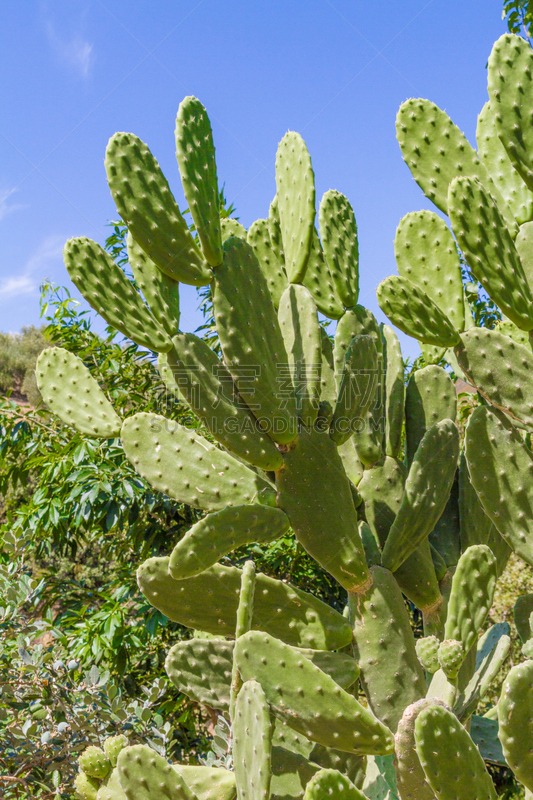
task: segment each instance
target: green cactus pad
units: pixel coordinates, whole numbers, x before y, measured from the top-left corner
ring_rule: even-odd
[[[83,772],[79,772],[74,781],[74,785],[77,797],[81,800],[97,800],[98,790],[101,782],[99,779],[93,778]]]
[[[72,426],[80,432],[94,437],[109,438],[120,435],[121,421],[103,392],[81,359],[63,348],[56,347],[43,350],[37,360],[35,372],[38,386],[45,403],[64,422]]]
[[[137,569],[138,584],[147,600],[170,619],[189,627],[219,636],[234,636],[241,581],[241,570],[233,567],[213,566],[196,577],[176,582],[168,573],[169,558],[150,558]],[[341,614],[308,593],[295,588],[283,582],[259,573],[256,577],[256,586],[253,629],[265,630],[292,645],[320,650],[336,650],[349,644],[352,637],[351,627]]]
[[[454,384],[449,374],[442,367],[431,365],[412,373],[406,389],[405,414],[406,459],[409,466],[410,465],[426,431],[435,424],[444,419],[450,419],[455,420],[457,411],[457,399]]]
[[[215,155],[211,125],[205,108],[197,98],[188,95],[180,104],[177,115],[175,132],[176,152],[184,193],[198,234],[205,259],[213,267],[217,267],[222,261],[222,244],[220,226],[220,204]]]
[[[377,289],[377,296],[380,307],[394,325],[408,335],[426,344],[434,345],[443,348],[451,347],[459,342],[459,334],[447,316],[423,290],[409,280],[400,276],[390,276],[380,283]]]
[[[109,186],[121,217],[126,223],[134,238],[155,264],[170,277],[178,281],[198,286],[210,284],[213,276],[211,268],[204,260],[189,231],[187,224],[182,216],[158,163],[145,143],[133,134],[117,132],[109,141],[106,152],[105,164]]]
[[[362,306],[358,305],[348,310],[339,322],[335,334],[334,357],[335,376],[338,387],[342,378],[347,350],[355,336],[366,335],[373,337],[378,355],[378,384],[375,397],[375,401],[367,413],[363,424],[355,433],[353,439],[359,459],[366,466],[371,466],[381,459],[384,434],[383,405],[382,399],[383,365],[383,342],[380,328],[372,312]]]
[[[456,425],[449,419],[437,423],[426,432],[416,452],[406,481],[404,497],[383,549],[382,565],[394,572],[405,560],[427,537],[440,517],[448,499],[456,470],[459,453],[459,437]]]
[[[396,730],[403,708],[423,697],[427,688],[423,671],[418,660],[408,614],[399,588],[391,573],[377,565],[370,570],[373,581],[371,588],[361,597],[349,595],[350,610],[354,639],[354,656],[361,670],[361,682],[370,707],[375,715],[391,730]],[[383,625],[384,618],[388,624]]]
[[[339,800],[366,800],[365,796],[348,778],[338,771],[334,769],[322,769],[314,775],[307,784],[304,795],[304,800],[328,800],[332,796]]]
[[[502,319],[497,322],[494,329],[500,333],[510,338],[517,343],[531,350],[530,334],[520,329],[513,323],[509,320],[504,320]]]
[[[111,770],[112,765],[107,755],[101,748],[94,746],[89,746],[79,757],[78,761],[80,769],[87,775],[92,778],[104,780]]]
[[[280,265],[285,269],[285,257],[283,249],[283,245],[277,193],[271,203],[269,209],[269,216],[268,218],[271,243],[274,253]]]
[[[216,322],[226,365],[232,374],[240,394],[271,438],[282,445],[292,441],[297,433],[296,405],[286,352],[276,313],[266,281],[251,246],[239,239],[231,238],[224,245],[224,265],[217,270],[214,285],[214,306]]]
[[[237,237],[247,242],[247,230],[237,219],[231,218],[223,218],[220,220],[222,240],[223,243],[231,237]]]
[[[279,262],[272,244],[268,219],[257,219],[250,227],[247,236],[247,241],[251,245],[268,285],[274,306],[277,310],[279,306],[281,296],[288,286],[288,279],[283,265]]]
[[[407,471],[403,463],[388,456],[369,469],[365,470],[359,488],[364,504],[365,517],[377,541],[383,547],[402,502]],[[414,551],[399,568],[395,574],[395,578],[404,594],[419,608],[431,607],[440,601],[440,593],[427,541]]]
[[[526,110],[531,107],[533,55],[527,42],[519,36],[511,34],[503,34],[494,44],[488,63],[488,86],[491,108],[495,121],[498,135],[514,167],[531,191],[533,191],[533,165],[531,153],[533,138],[528,121]]]
[[[353,210],[347,198],[337,190],[328,190],[322,197],[319,211],[320,233],[327,262],[340,299],[346,308],[351,308],[357,304],[359,292],[359,254],[356,222]]]
[[[461,554],[462,542],[459,520],[458,497],[458,489],[457,472],[452,483],[452,485],[449,497],[443,512],[429,536],[429,540],[430,546],[436,550],[445,563],[446,567],[454,567],[457,563]]]
[[[501,742],[505,759],[519,781],[533,792],[533,752],[531,746],[533,734],[533,660],[528,660],[513,667],[504,681],[498,706],[499,738]]]
[[[96,796],[96,800],[128,800],[121,786],[120,781],[118,768],[116,766],[100,787]]]
[[[305,275],[303,279],[303,284],[311,293],[319,311],[330,319],[340,319],[343,315],[345,310],[334,283],[316,228],[313,233],[309,258]]]
[[[477,642],[476,665],[474,674],[465,688],[458,697],[453,710],[457,717],[462,720],[468,719],[472,714],[478,703],[486,694],[492,682],[496,677],[509,653],[511,642],[509,634],[511,629],[507,623],[496,623]]]
[[[349,439],[342,445],[338,449],[338,454],[340,455],[346,474],[354,487],[358,486],[364,474],[363,466],[359,460],[353,441],[353,439]]]
[[[513,608],[513,617],[518,634],[522,643],[527,642],[532,636],[532,631],[530,623],[530,618],[533,611],[533,594],[524,594],[517,599]]]
[[[169,678],[178,689],[191,699],[215,709],[227,711],[229,707],[232,664],[233,643],[223,639],[208,639],[194,638],[187,641],[180,642],[170,649],[165,662],[165,669]]]
[[[405,391],[404,374],[404,364],[399,341],[393,330],[389,326],[383,325],[385,376],[385,389],[384,393],[385,409],[385,455],[397,458],[400,452],[404,420]]]
[[[479,752],[465,729],[452,713],[440,705],[433,705],[420,712],[415,723],[415,738],[417,754],[428,782],[439,800],[497,800],[495,789]]]
[[[104,741],[103,748],[106,755],[110,762],[112,767],[116,767],[118,756],[122,749],[128,745],[128,740],[126,736],[121,734],[115,736],[109,737]]]
[[[470,545],[487,544],[493,523],[485,513],[470,479],[467,462],[464,450],[462,450],[459,463],[458,481],[459,495],[460,533],[462,546],[465,551]]]
[[[409,280],[423,290],[444,313],[459,332],[465,328],[464,310],[464,295],[460,261],[455,242],[449,229],[445,223],[436,213],[424,210],[409,213],[400,221],[395,238],[395,255],[399,275]]]
[[[515,241],[515,245],[519,255],[526,279],[530,287],[533,285],[533,222],[528,222],[521,226]]]
[[[510,425],[505,424],[487,407],[479,407],[471,414],[466,433],[466,454],[471,480],[485,511],[503,538],[522,559],[533,566],[533,497],[530,482],[523,478],[533,470],[533,455],[524,442],[519,432]]]
[[[165,669],[171,681],[179,690],[192,699],[215,709],[227,711],[229,707],[234,641],[214,638],[210,639],[195,638],[175,644],[169,652],[165,664]],[[340,686],[345,689],[353,685],[359,676],[359,669],[355,660],[350,656],[325,650],[313,650],[306,648],[295,648],[296,651],[307,658],[320,669],[331,677]]]
[[[276,172],[277,202],[283,245],[284,261],[289,283],[300,283],[304,277],[308,262],[314,228],[315,212],[315,196],[314,175],[311,164],[311,160],[304,141],[298,133],[288,131],[279,144],[276,157]]]
[[[347,351],[354,337],[362,335],[372,336],[378,355],[382,356],[383,345],[380,327],[372,312],[359,305],[347,310],[337,325],[334,342],[334,364],[337,387],[341,380]]]
[[[389,730],[381,723],[351,695],[342,690],[333,680],[303,657],[295,654],[293,650],[282,642],[264,633],[251,631],[238,639],[235,648],[235,657],[243,680],[257,680],[261,683],[273,712],[293,728],[318,743],[340,750],[362,754],[374,753],[381,754],[391,753],[393,746],[393,737]]]
[[[171,766],[166,760],[149,747],[141,744],[123,749],[119,755],[117,765],[121,786],[128,800],[153,800],[159,798],[166,800],[197,800],[196,796],[189,788],[182,777]]]
[[[192,766],[177,764],[173,764],[172,767],[181,777],[189,788],[199,800],[232,800],[236,795],[235,773],[227,769],[219,767],[214,768],[203,766]]]
[[[248,679],[243,685],[237,697],[232,729],[233,737],[233,756],[238,800],[269,800],[270,792],[271,768],[272,730],[269,705],[260,683]]]
[[[437,698],[423,698],[408,706],[404,711],[395,736],[396,771],[398,791],[402,800],[435,800],[435,795],[428,783],[418,757],[415,745],[415,724],[420,713],[427,708],[437,705],[444,705]]]
[[[367,584],[368,575],[363,548],[357,529],[357,515],[354,505],[348,479],[345,474],[337,448],[327,432],[302,430],[295,446],[285,455],[283,468],[276,473],[276,486],[279,492],[277,502],[288,516],[297,539],[308,553],[349,591],[356,591]],[[330,480],[336,486],[335,493],[324,492],[323,488]]]
[[[476,327],[461,335],[461,344],[456,350],[459,362],[470,383],[475,386],[483,397],[493,405],[529,426],[533,426],[533,401],[531,395],[533,384],[533,356],[532,351],[516,343],[497,331]]]
[[[416,640],[416,652],[421,665],[425,670],[431,674],[437,672],[440,667],[438,659],[438,651],[440,643],[438,637],[431,635]]]
[[[508,767],[498,735],[499,726],[497,720],[473,715],[470,722],[470,735],[474,743],[477,747],[484,761],[505,767]]]
[[[533,319],[530,312],[533,299],[530,288],[527,283],[519,256],[510,231],[494,198],[480,182],[466,177],[454,178],[450,185],[448,195],[448,206],[454,234],[473,274],[509,319],[525,332],[533,329]]]
[[[515,169],[499,137],[493,113],[489,101],[483,107],[478,117],[476,135],[479,155],[513,214],[519,226],[533,218],[533,194],[527,187]],[[508,138],[508,130],[504,135]]]
[[[179,283],[162,272],[151,260],[128,232],[127,241],[128,260],[136,282],[143,294],[154,317],[162,328],[172,337],[179,332],[180,313],[179,304]]]
[[[449,679],[456,678],[466,656],[465,649],[460,641],[453,639],[447,639],[440,643],[438,651],[438,659],[441,668]]]
[[[379,378],[378,354],[372,337],[367,335],[354,337],[346,351],[344,366],[339,386],[338,396],[332,420],[330,426],[330,436],[338,446],[344,444],[366,421],[367,413],[374,404]]]
[[[272,746],[271,763],[272,772],[270,790],[272,800],[303,800],[304,793],[306,784],[321,767],[313,763],[304,756],[280,746]]]
[[[462,644],[466,655],[477,640],[492,605],[497,578],[497,566],[495,557],[486,545],[473,545],[464,551],[460,558],[454,575],[449,599],[445,629],[445,638],[459,640]]]
[[[300,422],[308,428],[315,422],[319,404],[321,387],[320,382],[322,348],[319,322],[316,306],[310,292],[303,286],[291,283],[280,298],[278,317],[288,359],[288,363],[296,397],[296,407]]]
[[[264,470],[275,470],[283,464],[282,457],[271,438],[260,429],[256,419],[239,396],[230,372],[204,340],[191,333],[179,333],[173,339],[173,347],[167,356],[174,380],[189,405],[217,441],[237,456]]]
[[[174,579],[181,580],[198,575],[207,568],[212,566],[223,556],[244,544],[253,542],[268,543],[280,537],[288,530],[290,525],[288,517],[279,509],[257,504],[251,505],[231,506],[208,515],[194,525],[177,544],[172,551],[169,563],[169,572]]]
[[[422,99],[409,99],[400,106],[396,121],[396,133],[403,157],[414,178],[426,196],[444,213],[448,214],[447,195],[449,185],[456,176],[464,175],[479,179],[496,198],[508,225],[516,225],[512,214],[477,154],[458,127],[453,123],[447,114],[430,101]]]
[[[109,324],[141,346],[157,352],[167,352],[171,346],[171,341],[165,330],[160,328],[139,294],[120,268],[106,251],[97,243],[85,237],[69,239],[64,246],[63,254],[66,267],[73,282],[87,301]]]
[[[250,504],[258,492],[271,487],[269,483],[229,454],[222,451],[191,430],[159,415],[142,412],[127,418],[123,424],[121,438],[126,455],[135,468],[153,487],[176,500],[207,511],[217,511],[229,505],[241,505]]]
[[[256,575],[255,565],[253,561],[247,560],[243,566],[241,576],[241,583],[239,595],[239,601],[236,615],[235,640],[252,629]],[[233,659],[230,692],[230,719],[234,723],[236,711],[236,702],[241,689],[243,685],[243,681],[238,669],[235,659]]]
[[[326,401],[331,405],[332,411],[335,405],[337,396],[337,389],[335,377],[335,368],[332,342],[323,327],[320,325],[321,345],[321,400]]]

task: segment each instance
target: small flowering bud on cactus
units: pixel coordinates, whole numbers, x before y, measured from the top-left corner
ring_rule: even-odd
[[[76,796],[82,800],[96,800],[100,781],[88,775],[84,772],[79,772],[75,779],[74,784],[76,791]]]
[[[438,658],[438,652],[440,643],[437,637],[433,635],[416,640],[416,653],[421,664],[426,671],[432,674],[436,672],[440,666]]]
[[[438,660],[441,667],[447,676],[452,679],[456,677],[463,662],[465,655],[462,643],[454,639],[450,639],[442,642],[439,647],[438,652]]]
[[[113,769],[117,763],[118,756],[122,749],[127,746],[128,742],[127,737],[121,734],[106,739],[103,746],[104,751]]]
[[[111,764],[106,754],[101,748],[94,746],[89,746],[82,754],[79,758],[79,764],[80,768],[84,773],[92,778],[103,779],[107,776],[111,769]]]

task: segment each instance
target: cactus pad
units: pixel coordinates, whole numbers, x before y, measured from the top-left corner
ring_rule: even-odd
[[[481,756],[466,730],[452,713],[440,705],[433,705],[420,712],[415,723],[415,732],[416,750],[427,780],[439,800],[496,800],[496,793]]]
[[[348,752],[363,754],[371,753],[384,754],[392,752],[393,738],[389,730],[380,722],[351,695],[342,690],[333,680],[303,657],[298,655],[287,645],[267,634],[251,631],[238,639],[235,648],[235,657],[243,680],[257,680],[262,686],[273,712],[293,728],[318,743]]]
[[[117,132],[110,140],[107,147],[105,163],[109,186],[121,217],[125,221],[135,240],[159,268],[174,280],[198,286],[210,284],[212,278],[212,269],[204,260],[189,231],[187,224],[181,214],[159,165],[145,143],[133,134]]]
[[[222,509],[229,504],[249,504],[258,492],[270,486],[264,479],[229,454],[225,453],[191,430],[161,416],[142,412],[129,417],[123,424],[121,436],[126,455],[137,471],[156,489],[181,502],[185,502],[195,507],[211,511]]]
[[[80,756],[78,760],[80,769],[89,777],[101,780],[105,778],[111,770],[111,763],[107,755],[101,748],[94,746],[89,746]]]
[[[424,343],[444,348],[453,346],[459,342],[459,334],[448,317],[423,290],[409,280],[400,276],[390,276],[379,284],[377,291],[378,302],[382,310],[398,329]]]
[[[172,337],[179,332],[180,313],[179,304],[179,283],[162,272],[151,260],[128,232],[127,241],[128,260],[136,282],[140,289],[154,317],[162,328]]]
[[[498,707],[499,736],[506,760],[520,782],[524,784],[529,790],[533,792],[533,753],[531,747],[531,741],[533,734],[533,696],[532,692],[533,676],[533,660],[528,660],[513,667],[504,681]]]
[[[533,326],[530,310],[533,300],[511,233],[494,198],[483,184],[467,177],[454,178],[450,185],[448,195],[448,207],[454,233],[473,274],[509,319],[521,329],[529,331]]]
[[[56,347],[43,350],[37,360],[35,372],[38,386],[44,401],[51,410],[58,415],[63,422],[72,426],[80,432],[94,437],[109,438],[120,435],[121,422],[107,398],[88,369],[78,357],[63,348]]]
[[[204,257],[209,265],[216,268],[222,261],[222,244],[220,226],[220,202],[217,178],[215,155],[211,125],[205,109],[201,102],[193,96],[188,96],[181,102],[177,113],[175,134],[176,144],[176,152],[184,193],[200,240]]]
[[[383,549],[382,565],[394,572],[406,559],[427,537],[442,513],[448,499],[455,473],[459,452],[459,437],[456,425],[450,420],[443,420],[430,428],[425,434],[416,452],[406,481],[404,497]]]
[[[91,306],[113,327],[140,345],[157,352],[167,352],[171,346],[171,341],[165,330],[160,328],[139,294],[120,268],[106,251],[97,243],[85,237],[69,239],[64,246],[63,254],[66,267],[73,282]]]
[[[365,796],[345,775],[334,769],[322,769],[314,775],[308,783],[305,790],[304,796],[304,800],[328,800],[332,796],[339,800],[366,800]]]
[[[213,566],[196,577],[177,582],[168,574],[169,558],[150,558],[138,568],[137,579],[141,590],[149,602],[169,618],[186,626],[219,636],[234,636],[241,581],[241,570],[233,567]],[[336,650],[349,644],[352,638],[351,626],[342,615],[313,596],[276,579],[257,573],[256,580],[253,627],[258,630],[265,630],[291,644],[318,650]]]
[[[465,649],[460,641],[453,639],[447,639],[440,643],[438,651],[438,659],[442,670],[449,679],[455,679],[466,656]]]
[[[299,134],[289,131],[283,138],[279,144],[276,157],[276,171],[277,203],[283,244],[284,262],[289,282],[297,283],[302,281],[307,267],[314,227],[315,211],[315,196],[314,175],[311,164],[311,160],[304,141]]]
[[[272,730],[269,706],[260,683],[249,679],[243,685],[238,695],[233,720],[233,754],[238,800],[269,800],[270,792],[271,770]]]
[[[357,304],[359,292],[359,256],[357,232],[357,227],[353,210],[347,198],[339,192],[334,190],[329,190],[322,197],[319,211],[320,233],[327,262],[340,299],[346,308],[351,308]]]
[[[315,422],[320,398],[321,348],[321,336],[316,306],[310,292],[303,286],[291,283],[280,298],[278,317],[287,355],[290,377],[294,386],[297,413],[302,424],[308,428]]]
[[[505,424],[487,407],[479,407],[471,416],[466,433],[466,454],[471,480],[486,513],[504,539],[522,559],[533,566],[533,534],[531,509],[533,505],[533,497],[530,482],[523,477],[531,473],[533,466],[533,455],[518,432],[510,423]]]
[[[215,318],[226,365],[232,374],[240,394],[247,405],[273,440],[281,444],[290,443],[297,436],[297,424],[294,391],[289,371],[288,359],[275,310],[266,281],[251,246],[238,238],[230,238],[224,245],[224,264],[216,271],[214,297]],[[280,365],[286,372],[280,375]]]
[[[279,509],[257,504],[238,506],[230,506],[208,515],[194,525],[177,544],[171,554],[169,564],[169,572],[174,579],[180,580],[197,575],[217,562],[219,558],[247,543],[268,543],[282,536],[289,528],[289,521],[284,512]]]
[[[514,167],[530,190],[533,191],[533,166],[532,157],[533,137],[530,127],[528,114],[524,112],[524,105],[529,112],[531,106],[532,88],[533,55],[527,42],[519,36],[511,34],[503,34],[494,45],[488,61],[488,85],[491,109],[494,117],[499,137]]]
[[[345,309],[340,299],[324,254],[316,228],[313,233],[309,258],[305,275],[302,282],[311,293],[319,311],[330,319],[339,319],[343,316]]]
[[[119,756],[117,765],[119,773],[120,784],[128,800],[153,800],[157,798],[163,800],[198,800],[182,778],[171,766],[166,760],[149,747],[142,745],[136,745],[122,750]]]
[[[279,262],[272,244],[268,219],[257,219],[250,227],[247,236],[247,241],[251,245],[266,280],[274,306],[277,310],[282,295],[288,285],[288,279],[283,265]]]
[[[422,99],[409,99],[400,106],[396,121],[396,133],[403,157],[413,176],[425,195],[444,213],[448,213],[447,195],[449,185],[456,176],[465,175],[480,179],[496,198],[505,214],[507,224],[515,224],[513,216],[477,154],[458,127],[453,123],[447,114],[430,101]]]

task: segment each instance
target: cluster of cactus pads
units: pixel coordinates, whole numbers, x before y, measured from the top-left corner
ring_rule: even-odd
[[[173,765],[144,745],[84,755],[77,791],[84,800],[232,800],[322,800],[332,795],[357,800],[483,800],[497,797],[486,763],[508,765],[528,791],[533,793],[533,596],[522,597],[514,610],[526,660],[510,669],[499,703],[483,716],[474,713],[509,652],[509,625],[485,626],[496,584],[512,550],[533,566],[533,454],[530,444],[533,415],[533,51],[521,38],[506,34],[495,45],[488,63],[489,100],[479,116],[477,153],[444,112],[426,100],[409,100],[399,109],[397,131],[404,158],[423,191],[450,220],[427,210],[408,214],[399,225],[395,245],[399,276],[388,278],[378,289],[379,304],[393,324],[419,341],[429,366],[414,372],[406,387],[400,346],[394,331],[358,303],[358,248],[355,218],[350,202],[337,191],[327,191],[320,202],[316,229],[314,176],[305,143],[292,131],[281,140],[276,159],[276,194],[266,219],[258,219],[247,232],[237,221],[221,219],[212,131],[204,107],[192,96],[181,103],[176,124],[177,160],[197,236],[193,237],[150,150],[137,136],[121,132],[110,139],[105,161],[110,189],[128,229],[128,252],[136,287],[98,244],[84,237],[68,241],[64,259],[75,285],[106,321],[137,343],[159,354],[159,369],[170,391],[189,405],[205,429],[205,437],[157,414],[138,413],[121,420],[84,364],[61,347],[43,351],[36,375],[44,400],[62,419],[92,437],[120,437],[131,464],[155,489],[206,513],[165,557],[151,558],[138,568],[138,583],[149,603],[195,633],[169,650],[167,675],[182,693],[226,716],[231,723],[233,769]],[[287,583],[257,572],[250,561],[241,569],[228,564],[230,553],[246,543],[270,543],[291,529],[301,546],[347,591],[344,613]],[[179,331],[179,283],[211,286],[222,360],[199,337]],[[458,246],[475,277],[503,312],[496,330],[475,327],[463,287]],[[456,391],[442,358],[478,392],[478,403],[463,434],[456,425]],[[415,640],[404,596],[421,612],[425,637]],[[337,322],[333,343],[319,322],[319,313]]]

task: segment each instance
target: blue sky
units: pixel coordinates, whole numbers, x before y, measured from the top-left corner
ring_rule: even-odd
[[[3,0],[0,6],[1,49],[0,126],[0,330],[15,331],[24,325],[39,323],[39,284],[46,277],[78,294],[63,265],[61,252],[65,239],[83,234],[103,243],[108,233],[106,223],[117,215],[106,183],[103,159],[108,138],[116,131],[131,131],[147,142],[163,168],[180,206],[184,203],[175,156],[174,123],[179,102],[187,94],[197,95],[209,111],[214,133],[219,177],[245,226],[266,214],[275,191],[274,160],[278,141],[289,128],[303,134],[313,161],[318,199],[327,188],[336,188],[350,198],[358,222],[361,259],[361,302],[383,319],[374,292],[381,279],[394,272],[393,241],[397,223],[406,212],[430,207],[402,161],[393,126],[398,105],[408,97],[426,97],[445,109],[474,144],[477,114],[486,100],[486,63],[493,41],[505,31],[499,0],[383,0],[379,4],[360,0],[88,0]],[[182,298],[182,329],[193,330],[201,322],[194,288],[184,287]],[[404,352],[415,357],[418,345],[402,336]]]

